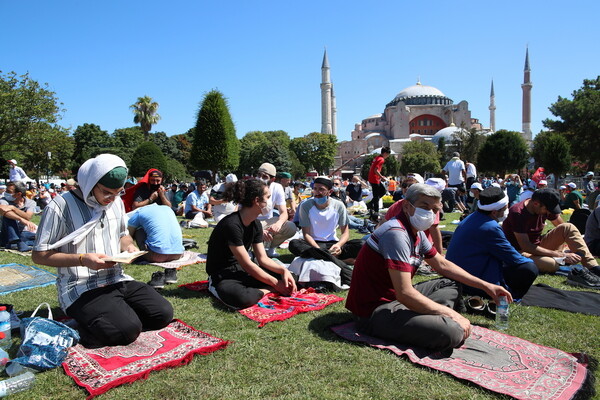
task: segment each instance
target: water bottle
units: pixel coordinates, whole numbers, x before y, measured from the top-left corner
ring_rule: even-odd
[[[496,327],[500,330],[504,330],[508,329],[509,325],[509,305],[506,296],[499,296],[499,302],[496,309]]]
[[[4,337],[0,339],[0,348],[7,350],[11,347],[12,343],[11,336],[11,330],[10,313],[7,311],[5,306],[0,306],[0,332],[4,333]]]
[[[30,372],[25,372],[25,373],[18,375],[0,382],[0,397],[4,397],[8,395],[27,390],[33,385],[35,379],[35,375]]]
[[[10,360],[8,353],[4,350],[0,348],[0,373],[5,370],[6,365]],[[0,333],[0,338],[4,337],[3,336],[3,334],[1,331]]]

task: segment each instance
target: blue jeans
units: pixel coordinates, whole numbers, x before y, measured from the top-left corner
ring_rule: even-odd
[[[349,229],[358,229],[358,228],[363,226],[364,224],[364,219],[360,218],[350,215],[348,215],[348,225]]]
[[[18,221],[4,217],[2,219],[2,230],[0,234],[0,246],[8,248],[13,244],[17,244],[17,249],[20,251],[29,251],[33,245],[35,240],[35,234],[24,230],[21,231],[17,222]]]

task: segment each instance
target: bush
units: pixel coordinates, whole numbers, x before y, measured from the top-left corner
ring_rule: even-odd
[[[167,166],[166,160],[159,147],[155,144],[151,142],[145,142],[140,144],[133,154],[129,174],[132,176],[144,176],[149,169],[154,168],[164,172]]]

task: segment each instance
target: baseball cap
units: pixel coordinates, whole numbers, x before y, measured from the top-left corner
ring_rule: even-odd
[[[592,177],[594,176],[594,172],[590,171],[589,170],[586,174],[586,176],[592,176]]]
[[[577,187],[575,183],[571,182],[567,184],[567,186],[573,189],[575,189]]]
[[[560,195],[556,190],[544,188],[545,189],[540,189],[533,193],[531,200],[536,200],[543,204],[547,208],[550,213],[555,214],[561,214],[560,201]]]
[[[225,179],[226,183],[233,183],[238,181],[238,179],[236,175],[231,173],[227,175]]]
[[[472,184],[470,188],[471,189],[483,190],[483,188],[481,184],[482,183],[476,182]]]
[[[265,173],[273,177],[277,176],[276,175],[276,169],[274,165],[270,163],[264,163],[259,167],[258,172],[261,173],[259,172]]]

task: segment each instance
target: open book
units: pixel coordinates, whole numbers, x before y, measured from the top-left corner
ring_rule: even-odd
[[[108,258],[103,258],[103,261],[108,262],[113,262],[130,264],[132,261],[141,256],[147,253],[149,251],[139,251],[130,253],[126,251]]]

